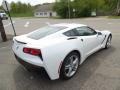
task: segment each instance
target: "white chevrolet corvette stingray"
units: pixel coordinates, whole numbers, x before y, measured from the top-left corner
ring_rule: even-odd
[[[27,34],[19,36],[13,38],[13,44],[12,48],[16,58],[23,66],[28,70],[32,69],[29,67],[37,67],[44,68],[51,80],[58,79],[58,78],[65,79],[69,79],[75,75],[77,71],[80,64],[82,64],[85,59],[90,55],[99,50],[103,48],[108,48],[112,45],[111,44],[112,35],[110,31],[101,31],[95,30],[87,26],[88,25],[79,24],[71,23],[73,24],[62,23],[60,24],[49,25],[45,27],[44,27]]]

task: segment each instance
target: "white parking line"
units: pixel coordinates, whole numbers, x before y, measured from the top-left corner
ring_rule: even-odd
[[[25,25],[24,26],[24,27],[28,27],[30,23],[28,20]]]
[[[109,23],[107,24],[111,24],[113,23]]]
[[[45,22],[45,24],[50,25],[50,23],[49,22]]]
[[[0,49],[4,49],[8,47],[1,47]]]
[[[8,24],[3,26],[6,27],[7,27],[11,25],[11,23]],[[15,22],[16,21],[13,21],[13,25]]]
[[[10,23],[6,25],[3,26],[6,27],[10,25],[12,24]]]

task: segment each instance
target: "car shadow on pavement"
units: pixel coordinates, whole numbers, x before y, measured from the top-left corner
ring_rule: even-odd
[[[49,79],[45,72],[44,71],[38,72],[40,71],[30,72],[26,71],[21,65],[18,66],[14,72],[13,77],[14,77],[14,81],[16,86],[16,90],[81,90],[86,82],[87,81],[88,81],[90,77],[94,74],[95,74],[95,72],[99,66],[103,63],[102,61],[106,60],[106,58],[112,54],[115,50],[115,47],[111,47],[111,48],[104,50],[104,49],[99,51],[92,55],[88,57],[82,65],[81,64],[77,73],[74,77],[69,80],[65,81],[66,80],[60,80],[60,79],[52,81],[50,80]]]

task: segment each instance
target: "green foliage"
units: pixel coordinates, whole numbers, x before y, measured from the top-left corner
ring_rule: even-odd
[[[1,11],[3,9],[1,5],[0,8]]]
[[[90,16],[91,11],[90,2],[89,4],[88,0],[76,0],[72,3],[74,3],[74,6],[76,13],[75,12],[76,17],[86,17]]]
[[[108,5],[110,9],[115,9],[117,4],[117,1],[119,0],[105,0],[106,5]]]
[[[120,16],[120,0],[105,0],[106,6],[110,7],[108,9],[112,11],[113,15],[115,15]]]
[[[57,12],[58,15],[60,15],[62,18],[68,18],[69,15],[68,12],[69,13],[69,10],[68,10],[68,1],[67,0],[61,0],[60,2],[56,2],[54,7],[53,10]],[[72,6],[70,5],[71,6],[70,9],[71,12],[72,12]],[[70,15],[73,16],[73,15]],[[71,4],[71,3],[70,3]],[[71,13],[72,14],[72,13]]]
[[[68,1],[70,6],[71,17],[86,17],[90,16],[92,11],[95,11],[96,12],[100,7],[101,9],[105,7],[102,6],[106,3],[105,2],[104,0],[76,0],[72,1],[68,0],[59,0],[58,2],[57,0],[54,6],[54,9],[58,14],[60,16],[63,18],[68,18],[68,10],[69,12],[68,7]],[[73,9],[75,9],[75,12],[73,12]]]
[[[29,16],[33,16],[33,7],[28,3],[29,4],[21,3],[20,1],[16,3],[14,2],[11,3],[11,11],[10,11],[12,16],[16,16],[14,17],[18,16],[17,17]]]
[[[107,18],[114,19],[120,19],[120,16],[110,16]]]
[[[101,11],[105,13],[107,12],[110,13],[115,13],[116,15],[120,15],[120,0],[71,0],[73,1],[67,0],[60,0],[58,1],[56,0],[56,2],[54,6],[54,9],[58,14],[60,16],[63,18],[68,18],[68,9],[69,11],[68,6],[68,2],[70,2],[70,6],[71,18],[74,17],[86,17],[91,16],[91,12],[94,12],[92,11],[96,12]],[[75,9],[75,12],[73,12],[73,9]]]

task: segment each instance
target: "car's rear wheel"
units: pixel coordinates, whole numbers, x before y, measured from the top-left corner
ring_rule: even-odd
[[[111,46],[112,35],[109,35],[106,43],[105,49],[110,48],[108,47],[112,47]]]
[[[79,53],[75,52],[73,52],[68,55],[67,56],[64,61],[61,68],[60,73],[60,78],[63,79],[69,79],[75,75],[78,70],[80,60],[80,56]]]

